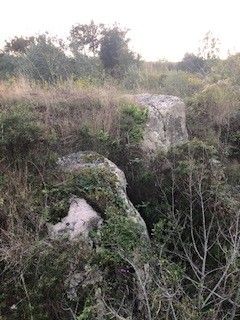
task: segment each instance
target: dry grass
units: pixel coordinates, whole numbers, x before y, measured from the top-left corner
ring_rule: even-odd
[[[6,82],[0,82],[0,119],[2,114],[9,115],[16,110],[20,111],[24,110],[31,113],[36,122],[42,126],[46,135],[54,134],[57,139],[57,146],[64,150],[57,150],[61,153],[68,152],[74,144],[79,131],[86,126],[93,135],[101,130],[108,132],[116,138],[119,128],[119,120],[121,104],[126,101],[126,97],[114,87],[96,88],[95,87],[83,88],[78,84],[70,81],[52,86],[46,84],[41,86],[22,78]],[[36,192],[44,187],[43,177],[45,173],[44,162],[38,167],[34,163],[26,162],[23,167],[13,164],[15,163],[0,156],[0,178],[2,177],[4,183],[0,180],[0,260],[9,261],[15,261],[21,259],[28,244],[38,242],[39,238],[39,233],[43,222],[35,207],[35,203],[34,196]],[[29,233],[26,223],[34,226],[34,231]],[[36,176],[37,181],[29,181],[33,171]],[[37,145],[36,156],[41,152]],[[30,167],[32,172],[28,172],[28,167]]]
[[[126,101],[126,97],[114,87],[99,88],[93,87],[82,88],[78,83],[69,81],[52,86],[46,85],[41,86],[23,79],[18,79],[13,81],[0,83],[0,111],[6,112],[14,105],[20,105],[28,107],[36,116],[37,121],[40,120],[47,130],[51,131],[53,127],[57,131],[59,136],[66,139],[75,131],[87,126],[91,132],[95,133],[101,130],[115,134],[119,123],[119,108],[124,101]]]

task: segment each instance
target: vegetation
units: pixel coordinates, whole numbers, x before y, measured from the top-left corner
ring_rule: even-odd
[[[240,164],[240,108],[239,53],[222,61],[217,55],[217,41],[209,34],[205,37],[203,48],[199,56],[187,53],[180,63],[142,61],[129,49],[125,31],[118,26],[108,27],[92,23],[73,26],[68,44],[48,35],[26,38],[15,38],[7,43],[0,57],[0,275],[1,282],[0,299],[0,320],[50,319],[73,320],[112,319],[133,320],[174,319],[199,320],[222,319],[237,320],[240,316],[240,255],[240,212],[239,208]],[[160,151],[147,160],[140,147],[149,112],[132,100],[131,93],[146,92],[177,95],[185,100],[189,141],[166,152]],[[58,157],[81,150],[91,150],[109,158],[123,170],[128,182],[128,196],[145,220],[149,233],[149,241],[144,240],[139,226],[127,219],[125,210],[115,191],[115,177],[102,170],[84,169],[80,177],[60,172],[55,163]],[[64,238],[50,239],[47,227],[49,222],[55,223],[65,216],[69,206],[68,199],[71,194],[82,196],[95,206],[105,219],[103,227],[90,233],[91,244],[80,238],[73,242]]]

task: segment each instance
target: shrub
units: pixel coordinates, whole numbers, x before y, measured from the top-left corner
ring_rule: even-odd
[[[72,69],[74,76],[77,80],[79,79],[83,81],[85,80],[88,84],[88,86],[93,85],[99,85],[104,83],[105,75],[103,67],[99,58],[95,57],[89,57],[89,56],[78,53],[77,52],[71,62],[72,64]]]
[[[38,124],[34,122],[34,116],[26,110],[25,111],[23,106],[19,106],[18,112],[17,109],[11,113],[2,113],[0,117],[0,125],[1,131],[0,142],[0,146],[1,154],[9,157],[13,159],[18,158],[26,157],[33,149],[39,148],[39,144],[42,144],[45,140],[43,129]]]
[[[44,35],[40,35],[36,40],[26,51],[25,55],[21,59],[19,67],[20,73],[26,77],[32,79],[42,82],[48,82],[55,83],[60,80],[66,80],[70,76],[72,72],[69,58],[65,54],[63,48],[55,43],[53,39]]]
[[[141,108],[136,105],[128,105],[126,104],[122,109],[122,115],[120,121],[121,139],[127,144],[137,144],[141,141],[143,137],[144,127],[146,123],[148,117],[148,113],[146,109]]]
[[[18,58],[5,53],[4,54],[0,54],[0,78],[1,80],[5,80],[17,75],[18,60],[19,60]]]
[[[236,91],[226,82],[218,82],[220,83],[212,84],[207,86],[201,91],[188,100],[187,119],[188,127],[191,135],[199,138],[204,139],[208,137],[208,139],[214,138],[216,142],[219,142],[222,130],[224,126],[228,124],[230,115],[234,112],[238,104],[239,98]]]
[[[92,289],[93,283],[96,285],[100,279],[96,277],[94,268],[88,270],[87,274],[85,268],[91,259],[91,250],[80,240],[74,243],[69,243],[65,240],[51,243],[42,241],[37,241],[32,239],[31,243],[21,244],[29,246],[21,248],[24,253],[21,257],[17,255],[21,252],[15,252],[15,260],[14,273],[9,267],[12,265],[13,261],[4,258],[5,269],[1,273],[1,279],[4,284],[1,289],[4,295],[5,306],[1,309],[1,313],[9,319],[34,319],[38,320],[49,319],[70,319],[85,310],[85,306]],[[86,280],[80,287],[76,288],[76,294],[78,294],[78,302],[71,298],[71,280],[74,276],[74,272],[82,275]],[[95,282],[87,281],[87,277],[91,278]],[[17,247],[20,249],[20,243]],[[13,243],[11,245],[18,245]]]
[[[137,60],[132,52],[128,49],[128,39],[126,39],[126,35],[127,31],[121,30],[117,25],[112,28],[103,30],[102,35],[103,35],[100,41],[100,49],[99,56],[106,71],[108,73],[112,76],[119,79],[123,78],[126,74],[130,66],[136,64]]]
[[[177,63],[177,68],[183,71],[189,72],[192,73],[196,73],[203,74],[203,75],[210,71],[207,64],[207,61],[202,58],[193,54],[186,53],[184,56],[184,57],[181,62]]]
[[[240,158],[240,127],[239,123],[240,119],[240,114],[238,110],[230,115],[228,120],[226,124],[223,126],[221,134],[221,140],[222,142],[225,146],[227,155],[232,159],[238,160],[239,162]]]
[[[226,276],[225,280],[230,286],[235,277],[228,269],[229,263],[236,273],[238,268],[235,264],[237,257],[233,252],[234,242],[230,240],[231,236],[228,231],[236,222],[238,214],[236,199],[231,193],[224,174],[224,169],[219,160],[216,148],[203,142],[195,140],[171,150],[166,157],[160,157],[156,164],[154,169],[158,186],[160,201],[164,201],[169,204],[166,209],[162,206],[158,224],[154,225],[158,243],[169,259],[173,252],[172,261],[179,261],[178,257],[182,256],[181,264],[186,270],[186,287],[184,284],[184,295],[188,296],[199,312],[207,318],[215,314],[220,316],[225,313],[230,313],[231,306],[223,305],[221,311],[215,308],[218,293],[224,291],[225,285],[220,281],[222,274],[219,270],[225,270]],[[234,291],[226,289],[224,296],[230,298]],[[214,288],[214,293],[209,294],[209,287]],[[165,161],[165,171],[161,169]],[[201,277],[202,271],[206,275]]]
[[[181,97],[181,98],[185,98],[191,96],[195,93],[199,91],[203,86],[203,82],[201,78],[196,75],[181,71],[172,71],[167,73],[165,78],[163,82],[163,93]]]

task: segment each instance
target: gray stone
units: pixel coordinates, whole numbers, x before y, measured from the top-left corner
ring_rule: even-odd
[[[149,238],[146,225],[140,214],[133,205],[126,194],[126,189],[127,183],[124,173],[112,162],[108,159],[94,152],[77,152],[58,159],[58,163],[60,170],[76,177],[80,180],[83,175],[85,180],[89,174],[91,184],[91,172],[95,178],[97,177],[96,187],[99,192],[96,197],[93,191],[91,195],[91,185],[85,199],[75,197],[71,202],[69,213],[61,222],[52,227],[56,235],[60,233],[69,235],[70,240],[82,235],[87,236],[92,227],[98,227],[101,223],[103,218],[106,219],[112,211],[102,217],[86,202],[86,199],[90,199],[94,206],[98,207],[100,212],[105,213],[104,209],[98,201],[105,203],[110,201],[109,206],[114,212],[113,214],[119,215],[123,214],[130,222],[132,221],[137,224],[142,232],[136,244],[131,253],[126,252],[122,252],[120,248],[116,248],[120,256],[128,262],[130,258],[135,271],[142,284],[149,278],[145,268],[148,264],[143,261],[142,256],[149,244]],[[91,283],[98,283],[101,279],[101,272],[84,270],[81,272],[75,271],[75,264],[72,264],[72,270],[66,280],[67,292],[69,299],[76,300],[78,288]],[[96,290],[96,299],[99,318],[102,319],[102,313],[104,314],[104,306],[101,299],[100,285]],[[142,299],[141,291],[143,289],[139,286],[139,292],[138,297],[141,303]],[[100,197],[106,197],[105,201],[101,201]],[[101,245],[97,248],[101,251]],[[89,246],[89,251],[93,248]]]
[[[144,221],[139,213],[133,205],[129,199],[126,193],[126,188],[127,184],[126,180],[125,175],[113,162],[106,158],[94,152],[77,152],[63,157],[58,160],[58,164],[63,171],[68,172],[79,172],[81,175],[81,170],[88,169],[103,169],[115,176],[115,182],[114,191],[115,197],[121,200],[124,206],[124,210],[126,215],[133,221],[142,227],[144,233],[148,235],[146,225]],[[98,206],[97,202],[95,206]]]
[[[66,172],[72,172],[81,171],[81,169],[90,168],[106,168],[116,176],[118,186],[126,191],[126,187],[127,183],[126,180],[125,175],[122,170],[119,169],[113,162],[106,158],[100,155],[95,152],[89,151],[78,151],[80,152],[73,153],[58,159],[57,163],[62,170]]]
[[[166,151],[172,146],[178,145],[187,141],[188,141],[188,135],[186,125],[186,120],[185,105],[183,101],[179,98],[174,96],[150,94],[146,93],[147,94],[140,94],[135,96],[136,102],[143,106],[147,108],[149,113],[149,118],[145,128],[144,137],[142,145],[143,150],[150,153],[156,152],[158,149],[162,149]]]
[[[60,236],[67,236],[71,241],[80,235],[87,238],[90,231],[95,228],[100,227],[102,220],[99,214],[87,203],[85,199],[82,199],[74,196],[70,200],[70,207],[67,216],[63,218],[60,222],[54,225],[48,225],[51,237],[54,238]]]

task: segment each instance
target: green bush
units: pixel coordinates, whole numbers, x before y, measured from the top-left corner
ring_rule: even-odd
[[[3,54],[0,53],[0,78],[1,80],[5,80],[17,75],[18,69],[18,64],[19,58],[15,57],[5,53]]]
[[[165,78],[163,82],[163,86],[162,93],[177,96],[183,98],[185,98],[191,96],[203,88],[203,81],[200,77],[195,74],[191,74],[186,72],[180,71],[171,71],[167,73]]]
[[[29,110],[24,106],[19,106],[18,110],[14,110],[11,112],[2,113],[0,116],[0,148],[2,156],[8,156],[14,158],[18,158],[25,157],[33,150],[39,147],[46,139],[44,132],[42,127],[36,123],[36,120]]]
[[[71,61],[65,54],[64,49],[57,43],[55,43],[55,39],[50,38],[45,35],[40,35],[36,40],[26,51],[25,55],[22,56],[19,65],[19,72],[27,78],[35,80],[42,82],[48,82],[55,83],[61,80],[65,80],[70,77],[73,72],[72,68]]]
[[[91,297],[92,283],[77,287],[78,293],[78,303],[68,296],[70,289],[71,268],[85,276],[85,267],[91,259],[92,251],[81,241],[70,243],[65,240],[61,241],[53,242],[36,241],[28,244],[28,248],[24,248],[24,256],[19,259],[16,255],[15,268],[14,272],[9,269],[2,273],[1,278],[3,285],[1,289],[4,296],[3,299],[8,304],[1,309],[1,313],[9,319],[13,320],[18,319],[22,320],[27,319],[41,320],[58,319],[72,319],[73,315],[70,309],[74,310],[76,319],[77,314],[84,312],[89,296]],[[88,272],[88,277],[91,272],[94,277],[94,268]],[[6,261],[6,266],[11,265],[12,261]],[[97,284],[99,279],[95,279]],[[68,305],[68,308],[63,307]]]
[[[208,85],[201,91],[197,93],[192,97],[188,99],[187,106],[187,120],[189,132],[192,137],[197,137],[201,139],[208,139],[216,142],[220,141],[221,132],[228,123],[229,117],[234,111],[237,107],[239,102],[239,98],[237,93],[233,87],[226,82],[219,83]]]
[[[134,104],[132,105],[124,105],[122,109],[122,113],[120,121],[121,139],[127,144],[137,144],[142,140],[144,131],[144,126],[146,123],[148,116],[148,114],[147,109],[143,109]]]
[[[226,152],[230,159],[240,160],[240,112],[238,111],[233,113],[232,113],[227,122],[223,127],[222,129],[221,136],[221,140],[225,147]]]

